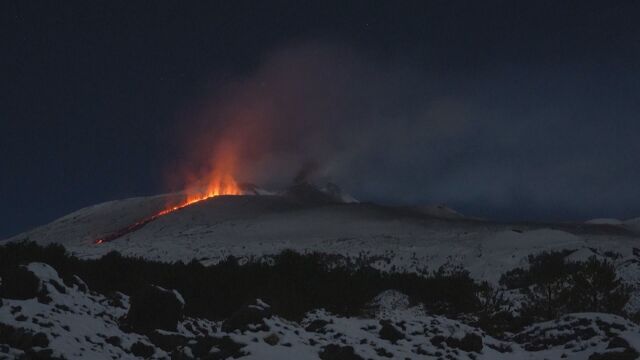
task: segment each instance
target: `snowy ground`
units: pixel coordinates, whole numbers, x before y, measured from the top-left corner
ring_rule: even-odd
[[[158,212],[176,198],[174,194],[145,198],[136,198],[105,203],[80,210],[34,230],[14,236],[10,241],[28,239],[42,244],[61,243],[78,257],[98,257],[116,249],[123,254],[165,261],[189,261],[195,258],[206,264],[214,263],[230,255],[242,258],[274,254],[288,248],[301,252],[323,252],[370,260],[375,267],[387,270],[433,270],[445,264],[463,266],[476,278],[496,283],[499,275],[511,269],[525,264],[527,255],[543,251],[566,249],[577,250],[573,257],[577,259],[593,255],[605,256],[617,253],[619,257],[611,257],[622,277],[631,284],[637,284],[640,272],[640,237],[636,231],[636,221],[615,225],[610,221],[585,224],[505,224],[466,219],[446,208],[440,219],[435,207],[414,210],[383,207],[369,204],[332,204],[317,205],[303,204],[278,196],[224,196],[201,202],[157,219],[137,230],[105,244],[95,245],[94,241]]]
[[[545,251],[567,249],[574,250],[569,259],[582,260],[594,255],[613,261],[620,277],[637,289],[628,306],[630,311],[640,310],[640,220],[620,221],[609,219],[597,219],[581,224],[504,224],[465,218],[451,209],[440,206],[410,209],[385,207],[369,204],[311,204],[280,196],[227,196],[210,199],[159,218],[111,242],[95,245],[95,241],[156,213],[180,197],[175,194],[108,202],[79,210],[51,223],[13,237],[9,241],[31,240],[41,244],[60,243],[77,257],[96,258],[114,250],[126,255],[169,261],[197,259],[205,264],[212,264],[230,255],[245,258],[276,254],[285,249],[336,254],[360,260],[387,271],[415,271],[434,270],[444,265],[465,267],[475,279],[496,283],[504,271],[525,265],[528,255]],[[496,339],[460,321],[427,314],[419,307],[410,307],[402,294],[387,292],[374,302],[375,313],[363,318],[342,318],[317,309],[300,322],[291,322],[273,315],[262,320],[264,325],[248,331],[222,331],[222,323],[201,319],[183,319],[175,332],[161,331],[154,336],[121,330],[120,324],[129,307],[128,296],[122,295],[119,301],[85,290],[79,285],[64,284],[47,264],[33,263],[28,268],[40,278],[52,301],[47,304],[35,298],[23,300],[2,299],[0,303],[0,337],[19,331],[35,334],[42,333],[48,340],[27,350],[70,359],[135,358],[133,354],[152,350],[151,358],[204,358],[225,358],[228,354],[223,347],[229,346],[247,359],[414,359],[425,358],[484,359],[599,358],[596,353],[624,352],[631,359],[640,347],[640,330],[637,325],[617,316],[605,314],[571,314],[551,322],[535,324],[519,333]],[[13,345],[0,345],[0,359],[25,356],[24,343],[14,341]],[[167,347],[167,338],[180,344]]]
[[[293,322],[274,316],[267,316],[245,330],[238,329],[225,331],[223,323],[200,319],[186,318],[179,322],[176,331],[155,330],[155,336],[122,331],[119,326],[119,319],[128,312],[129,300],[123,295],[119,303],[83,288],[81,281],[73,285],[65,284],[50,266],[40,263],[32,263],[27,268],[37,275],[51,300],[47,304],[35,299],[18,300],[1,299],[0,322],[10,328],[0,335],[10,340],[4,345],[0,344],[0,358],[12,359],[24,355],[25,351],[70,359],[132,359],[144,349],[147,358],[159,359],[195,357],[217,359],[225,358],[230,344],[239,348],[238,356],[244,359],[411,359],[437,358],[460,359],[579,359],[596,358],[596,353],[635,355],[640,348],[640,327],[614,315],[591,313],[567,315],[555,321],[535,324],[516,334],[511,334],[501,340],[489,336],[481,330],[451,319],[427,314],[419,307],[410,307],[406,298],[397,292],[387,291],[373,300],[371,316],[359,318],[342,318],[320,310],[309,313],[301,322]],[[39,336],[38,346],[24,350],[24,331]],[[258,300],[253,307],[260,310],[269,307]],[[23,331],[22,340],[15,334]]]

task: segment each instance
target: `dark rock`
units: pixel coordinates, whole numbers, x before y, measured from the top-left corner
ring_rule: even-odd
[[[41,289],[43,290],[38,293],[37,298],[38,302],[44,304],[49,304],[53,301],[51,297],[49,296],[48,295],[45,289]]]
[[[221,338],[209,337],[200,337],[195,340],[197,340],[195,345],[190,345],[194,357],[198,359],[215,360],[220,360],[230,358],[238,358],[246,355],[241,349],[246,345],[237,343],[227,336]],[[212,353],[210,353],[211,348],[215,346],[219,351]]]
[[[390,358],[394,355],[387,350],[384,348],[380,347],[375,349],[376,353],[380,356]]]
[[[118,292],[108,292],[105,297],[107,298],[109,305],[120,308],[125,308],[124,301],[121,294]]]
[[[66,289],[63,285],[56,281],[52,279],[51,279],[46,282],[50,284],[51,284],[58,292],[64,294],[66,293]]]
[[[380,320],[380,325],[382,326],[379,332],[379,337],[382,339],[387,340],[395,344],[397,341],[405,338],[405,335],[399,330],[393,326],[389,320]]]
[[[617,337],[612,338],[609,342],[607,349],[618,348],[630,348],[630,346],[628,342],[624,339],[616,336]]]
[[[73,312],[67,305],[63,304],[55,304],[55,306],[54,307],[59,310],[66,312]]]
[[[14,327],[12,326],[0,323],[0,343],[6,344],[14,348],[25,350],[35,347],[46,347],[50,344],[46,334],[42,333],[43,332],[35,333],[26,329]]]
[[[513,350],[510,344],[506,343],[490,344],[489,342],[487,345],[488,347],[497,351],[501,353],[509,353],[513,351]]]
[[[635,349],[630,346],[628,342],[624,339],[616,336],[610,339],[607,349],[623,349],[616,351],[610,351],[603,353],[595,353],[590,356],[588,360],[624,360],[637,359],[640,355]]]
[[[189,345],[191,349],[193,354],[196,358],[200,358],[209,353],[211,349],[217,342],[215,338],[207,337],[197,337],[195,344],[191,344]]]
[[[193,360],[194,358],[189,355],[184,351],[186,349],[174,349],[170,354],[170,356],[171,360]]]
[[[306,331],[311,332],[324,333],[326,332],[324,328],[325,326],[329,324],[329,322],[325,320],[320,319],[316,319],[311,322],[305,329]]]
[[[148,336],[151,342],[163,350],[169,352],[175,349],[180,346],[184,346],[188,340],[186,337],[179,334],[164,334],[157,331],[152,331]]]
[[[432,337],[430,340],[431,344],[438,348],[444,348],[443,342],[444,344],[445,340],[445,337],[440,335],[439,335]]]
[[[84,281],[74,274],[73,276],[69,276],[63,277],[63,281],[66,286],[70,288],[76,288],[81,292],[85,293],[89,291],[88,287]]]
[[[588,357],[589,360],[634,360],[639,358],[639,353],[633,349],[629,348],[622,351],[613,351],[602,353],[595,353]]]
[[[514,336],[512,340],[519,344],[527,351],[538,351],[551,348],[557,346],[564,346],[578,340],[586,341],[599,334],[594,328],[592,320],[584,318],[573,319],[569,317],[565,317],[562,323],[543,328],[537,327],[529,329]]]
[[[334,344],[326,345],[319,353],[320,360],[364,360],[363,358],[356,354],[352,346],[342,346]]]
[[[33,337],[33,345],[38,347],[42,347],[43,348],[48,346],[49,345],[49,341],[46,334],[42,332],[37,332]]]
[[[236,330],[239,330],[243,332],[249,330],[253,330],[268,331],[268,326],[264,323],[264,319],[272,317],[272,312],[270,307],[258,300],[255,304],[245,306],[233,314],[223,322],[221,327],[224,332],[232,332]]]
[[[472,333],[467,333],[462,339],[458,339],[450,337],[445,340],[448,346],[469,352],[481,352],[483,348],[483,344],[482,337],[476,334]]]
[[[37,297],[42,287],[42,282],[36,275],[23,266],[18,266],[20,267],[12,268],[2,275],[2,282],[0,286],[0,297],[11,299],[16,299],[23,300]]]
[[[273,333],[271,333],[271,334],[263,338],[264,342],[272,346],[273,346],[277,345],[280,339],[279,338],[277,334]]]
[[[53,356],[53,349],[27,349],[23,355],[19,360],[58,360],[63,358]]]
[[[117,347],[121,347],[121,339],[117,336],[111,336],[107,338],[106,337],[105,342],[113,346]]]
[[[151,357],[155,352],[155,351],[154,347],[143,343],[139,341],[138,341],[131,346],[131,353],[136,356],[147,358]]]
[[[148,285],[143,287],[140,291],[131,297],[131,303],[130,308],[125,320],[126,325],[136,332],[146,333],[156,329],[175,331],[178,323],[182,318],[184,305],[173,291],[163,289],[152,285]]]

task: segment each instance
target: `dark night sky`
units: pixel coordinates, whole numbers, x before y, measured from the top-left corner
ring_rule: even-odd
[[[266,184],[280,184],[310,158],[320,162],[324,176],[338,183],[360,199],[393,203],[448,203],[465,213],[502,219],[572,220],[596,217],[640,217],[640,1],[553,1],[429,1],[209,2],[196,6],[197,2],[100,2],[74,1],[52,2],[6,1],[0,5],[0,170],[0,239],[97,202],[167,191],[167,177],[190,160],[185,141],[190,131],[205,135],[247,108],[259,118],[234,127],[259,125],[273,132],[245,165],[245,176]]]

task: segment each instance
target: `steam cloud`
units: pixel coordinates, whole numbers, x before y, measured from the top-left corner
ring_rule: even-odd
[[[598,137],[599,132],[611,131],[601,112],[585,106],[585,93],[567,93],[579,80],[579,69],[561,68],[564,72],[550,76],[514,68],[498,71],[486,70],[485,77],[435,71],[419,64],[384,63],[345,46],[319,43],[305,43],[274,51],[249,77],[239,79],[206,98],[193,121],[189,122],[189,142],[192,152],[190,168],[210,169],[222,157],[231,164],[237,179],[267,186],[282,186],[292,180],[300,168],[311,160],[317,164],[314,176],[335,182],[361,199],[377,201],[423,203],[445,202],[476,214],[497,217],[563,217],[565,211],[592,216],[628,211],[640,198],[638,187],[624,176],[632,160],[608,162],[633,139],[628,134],[640,130],[640,125],[620,131],[619,136]],[[622,143],[610,143],[613,138]]]

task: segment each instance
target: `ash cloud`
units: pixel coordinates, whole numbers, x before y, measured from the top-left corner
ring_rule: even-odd
[[[634,181],[640,178],[640,170],[634,170],[634,157],[628,155],[640,149],[631,134],[640,132],[639,123],[629,118],[638,106],[602,100],[608,84],[605,78],[582,76],[586,68],[560,64],[552,71],[534,66],[487,68],[471,76],[397,60],[382,60],[344,45],[310,42],[274,50],[249,76],[239,78],[205,97],[189,124],[190,140],[192,166],[206,168],[213,155],[223,152],[233,153],[236,177],[266,186],[285,186],[311,158],[315,164],[313,177],[335,182],[360,199],[393,203],[447,203],[476,215],[498,218],[530,218],[538,220],[600,216],[627,216],[632,212],[640,213],[640,192]]]

